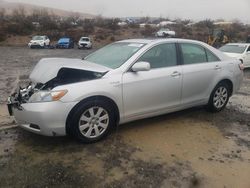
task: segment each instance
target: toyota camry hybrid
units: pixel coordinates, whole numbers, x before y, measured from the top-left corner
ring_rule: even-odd
[[[132,39],[113,43],[100,49],[83,59],[49,58],[40,60],[30,75],[30,84],[24,88],[19,88],[8,98],[8,107],[10,114],[14,116],[18,124],[26,130],[46,136],[55,136],[72,135],[82,142],[88,143],[98,141],[107,135],[114,126],[135,120],[151,117],[176,111],[196,106],[204,106],[212,112],[220,112],[226,105],[230,97],[239,89],[243,76],[243,64],[238,60],[232,59],[221,52],[206,44],[198,41],[179,39],[157,39],[153,40],[141,39]]]

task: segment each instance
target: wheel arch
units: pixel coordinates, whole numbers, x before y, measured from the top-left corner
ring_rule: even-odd
[[[229,96],[232,96],[233,92],[233,83],[230,79],[226,78],[224,79],[223,79],[216,84],[218,85],[220,83],[226,83],[228,86],[230,91]]]
[[[113,100],[110,98],[106,96],[98,95],[94,96],[88,97],[82,100],[73,107],[67,117],[66,122],[66,133],[69,134],[70,132],[70,128],[69,130],[70,125],[70,121],[76,109],[84,103],[88,101],[95,100],[104,100],[110,104],[114,110],[116,120],[115,118],[116,125],[117,124],[118,124],[120,120],[120,112],[118,107],[114,100]]]

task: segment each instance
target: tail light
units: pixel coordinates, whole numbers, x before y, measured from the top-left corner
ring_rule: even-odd
[[[242,72],[244,70],[244,66],[243,63],[241,63],[239,64],[239,68]]]

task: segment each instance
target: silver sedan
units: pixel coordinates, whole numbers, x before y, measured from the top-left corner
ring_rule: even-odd
[[[50,136],[60,136],[71,134],[81,141],[88,143],[97,141],[105,137],[116,125],[140,119],[151,117],[176,111],[196,106],[205,105],[208,110],[214,112],[219,112],[225,107],[230,97],[239,89],[243,76],[243,67],[240,61],[229,58],[219,51],[202,42],[180,39],[165,39],[149,40],[136,39],[116,42],[100,49],[82,60],[78,59],[53,58],[43,59],[36,65],[30,76],[31,84],[24,88],[18,90],[9,97],[8,106],[10,114],[15,116],[17,123],[23,128],[35,133]]]

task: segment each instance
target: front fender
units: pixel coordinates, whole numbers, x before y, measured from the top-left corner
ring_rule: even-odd
[[[115,102],[118,107],[120,112],[123,112],[122,87],[121,80],[120,76],[115,78],[115,76],[111,79],[105,78],[87,81],[71,84],[59,86],[55,88],[54,89],[54,90],[58,90],[67,89],[68,93],[60,100],[63,102],[79,102],[87,98],[95,96],[103,96],[109,98]]]

